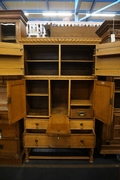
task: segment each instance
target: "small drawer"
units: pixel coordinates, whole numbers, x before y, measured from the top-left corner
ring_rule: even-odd
[[[10,155],[10,156],[12,155],[16,155],[18,152],[18,141],[16,140],[12,140],[8,139],[10,140],[4,139],[0,139],[0,155]]]
[[[48,121],[50,120],[46,119],[37,119],[33,118],[35,119],[27,118],[26,118],[24,122],[25,128],[26,129],[47,129]]]
[[[96,140],[95,134],[93,133],[89,134],[85,134],[83,135],[81,134],[82,135],[76,134],[78,135],[71,135],[70,142],[70,147],[73,148],[95,148]]]
[[[93,118],[93,109],[85,109],[75,108],[71,108],[70,114],[70,118]]]
[[[12,125],[6,124],[0,124],[0,139],[7,138],[14,138],[18,137],[19,132],[18,129],[18,124],[16,123]]]
[[[73,130],[79,130],[90,129],[94,129],[94,120],[92,119],[84,120],[80,119],[80,120],[79,120],[74,119],[70,120],[70,129]]]

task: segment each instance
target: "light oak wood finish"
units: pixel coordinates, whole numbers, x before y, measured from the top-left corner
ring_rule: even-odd
[[[96,45],[95,62],[95,75],[102,76],[120,76],[120,65],[119,61],[120,55],[120,42],[118,41],[119,42],[107,43]]]
[[[37,156],[33,156],[29,153],[32,148],[82,148],[82,149],[86,148],[91,153],[86,157],[73,157],[80,159],[89,159],[90,162],[93,162],[93,156],[95,144],[94,122],[93,113],[93,86],[95,77],[92,75],[93,69],[94,60],[93,55],[95,44],[86,44],[87,40],[88,39],[84,39],[84,44],[82,39],[78,38],[74,39],[56,38],[23,38],[19,41],[25,44],[24,45],[26,70],[25,80],[26,82],[26,95],[27,111],[26,117],[24,122],[25,126],[25,131],[23,136],[26,159],[26,162],[33,158],[47,158],[45,157]],[[84,109],[86,112],[86,117],[79,116],[77,111],[83,111]],[[71,111],[73,112],[71,115]]]
[[[9,75],[24,75],[24,64],[23,49],[23,45],[21,44],[6,43],[0,42],[0,75],[4,75],[2,76]]]

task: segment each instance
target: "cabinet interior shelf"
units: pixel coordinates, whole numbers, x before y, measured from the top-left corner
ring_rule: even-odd
[[[61,62],[94,62],[94,60],[63,60],[62,58]]]
[[[120,93],[120,89],[118,88],[116,88],[115,91],[115,93]]]
[[[28,115],[25,117],[29,118],[33,118],[31,117],[36,118],[45,118],[45,119],[49,118],[49,116],[41,115]]]
[[[34,62],[32,63],[37,62],[58,62],[58,60],[26,60],[26,62]]]
[[[5,41],[10,40],[8,41],[12,40],[16,40],[16,37],[14,36],[6,36],[2,37],[2,40]]]
[[[25,95],[28,96],[48,96],[48,94],[44,93],[46,94],[38,93],[29,93]]]
[[[92,104],[90,100],[71,100],[71,106],[92,106]]]

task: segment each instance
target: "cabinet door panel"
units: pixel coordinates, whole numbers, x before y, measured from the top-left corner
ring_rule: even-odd
[[[21,44],[10,43],[6,43],[0,42],[0,75],[24,75],[24,66],[23,49],[23,45]]]
[[[97,81],[95,81],[94,86],[94,112],[95,118],[99,120],[108,125],[110,125],[112,121],[113,109],[113,98],[114,84],[113,82]]]
[[[7,55],[18,56],[22,56],[23,54],[23,45],[19,44],[10,43],[6,43],[0,42],[0,55]]]
[[[15,81],[8,81],[7,84],[7,90],[8,106],[8,110],[9,124],[12,124],[24,117],[26,112],[25,99],[25,81],[23,80],[17,80]]]

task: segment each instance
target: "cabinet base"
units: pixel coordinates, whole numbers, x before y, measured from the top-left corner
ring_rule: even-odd
[[[106,145],[100,144],[101,143],[97,141],[97,142],[96,146],[99,153],[102,154],[120,154],[120,143],[119,145],[117,144],[110,144]]]
[[[89,160],[90,163],[93,163],[93,158],[94,150],[93,148],[89,149],[88,150],[88,155],[79,155],[81,156],[77,155],[73,156],[74,155],[68,155],[68,156],[64,154],[65,155],[61,154],[63,155],[49,155],[49,153],[46,155],[39,155],[41,154],[37,155],[32,155],[30,154],[31,148],[25,148],[25,156],[26,154],[25,158],[25,161],[28,162],[30,161],[28,160],[35,159],[49,159],[47,160],[51,159],[49,160],[53,159],[58,160],[58,159],[61,160],[67,159],[74,160]]]
[[[21,157],[18,159],[16,159],[12,157],[8,157],[4,158],[5,157],[1,158],[0,159],[0,164],[4,165],[2,164],[7,165],[22,165],[23,161],[23,157]]]

